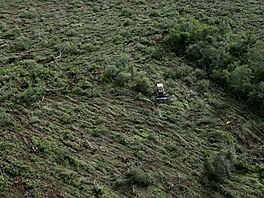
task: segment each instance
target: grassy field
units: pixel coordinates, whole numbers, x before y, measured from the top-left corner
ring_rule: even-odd
[[[264,197],[264,119],[243,102],[229,95],[216,84],[208,79],[206,72],[195,67],[194,63],[165,50],[162,44],[172,24],[179,18],[195,18],[204,23],[227,27],[238,34],[251,30],[264,41],[264,26],[263,21],[264,1],[256,0],[195,1],[183,0],[174,1],[170,0],[128,0],[124,1],[82,0],[47,1],[39,0],[0,0],[0,7],[0,175],[0,197],[191,197]],[[153,100],[155,85],[163,81],[170,100],[163,103],[157,103]],[[220,180],[210,178],[214,172],[222,176]],[[232,158],[220,153],[232,152]]]

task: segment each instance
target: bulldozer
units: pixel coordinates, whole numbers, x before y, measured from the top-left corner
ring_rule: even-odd
[[[158,83],[157,85],[156,83],[156,94],[155,99],[158,101],[163,100],[167,100],[168,98],[165,92],[165,91],[164,87],[162,83]]]

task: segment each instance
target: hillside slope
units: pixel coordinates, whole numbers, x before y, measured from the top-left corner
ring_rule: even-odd
[[[107,1],[95,0],[91,1],[71,0],[60,1],[20,0],[1,0],[0,5],[0,134],[0,197],[7,197],[245,197],[264,197],[264,147],[264,126],[263,118],[255,114],[250,107],[230,96],[208,79],[205,72],[192,66],[188,61],[171,53],[163,51],[161,45],[172,22],[181,17],[195,17],[203,22],[229,26],[238,32],[250,29],[263,38],[264,27],[262,23],[264,3],[260,1],[216,1],[204,0],[200,2],[192,3],[186,0],[172,1],[139,0],[119,1],[111,0]],[[226,151],[231,152],[235,159],[229,167],[227,159],[218,159],[219,170],[223,167],[228,174],[220,181],[210,178],[205,165],[210,163],[217,154]],[[162,103],[154,103],[153,92],[157,82],[163,82],[169,96],[169,101]],[[169,78],[171,72],[175,78]]]

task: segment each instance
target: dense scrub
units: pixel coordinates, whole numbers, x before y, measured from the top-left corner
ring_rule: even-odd
[[[172,27],[168,36],[166,37],[165,42],[170,49],[178,55],[183,56],[192,61],[199,67],[207,71],[210,78],[215,79],[222,86],[228,89],[235,97],[244,99],[251,105],[260,110],[261,113],[264,113],[264,44],[257,39],[257,36],[251,33],[245,33],[241,35],[236,34],[226,28],[220,28],[216,26],[203,24],[196,20],[190,20],[182,19],[175,23]]]

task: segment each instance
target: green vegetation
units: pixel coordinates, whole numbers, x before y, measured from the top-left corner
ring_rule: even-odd
[[[264,31],[263,24],[264,2],[259,0],[248,1],[244,0],[209,1],[169,0],[156,1],[144,0],[95,0],[91,1],[77,0],[51,1],[29,0],[0,0],[0,197],[167,197],[264,197],[263,152],[264,138],[263,111],[264,87],[263,51]],[[155,90],[155,84],[160,82],[164,84],[169,100],[163,103],[156,103],[153,98]]]
[[[230,177],[231,173],[231,171],[233,168],[235,161],[235,157],[231,150],[221,150],[221,151],[211,156],[206,164],[206,170],[209,178],[213,180],[220,181],[224,178],[226,177]]]
[[[255,107],[262,113],[264,113],[263,82],[264,78],[264,61],[263,56],[259,58],[259,54],[264,54],[264,43],[258,43],[255,35],[247,33],[240,35],[235,34],[225,28],[218,28],[217,26],[202,24],[196,20],[187,20],[183,19],[174,24],[171,29],[170,34],[166,37],[165,42],[177,55],[182,55],[194,62],[200,67],[207,71],[211,78],[215,79],[223,86],[227,88],[235,96],[246,99],[250,105]],[[182,73],[186,73],[184,70]]]

